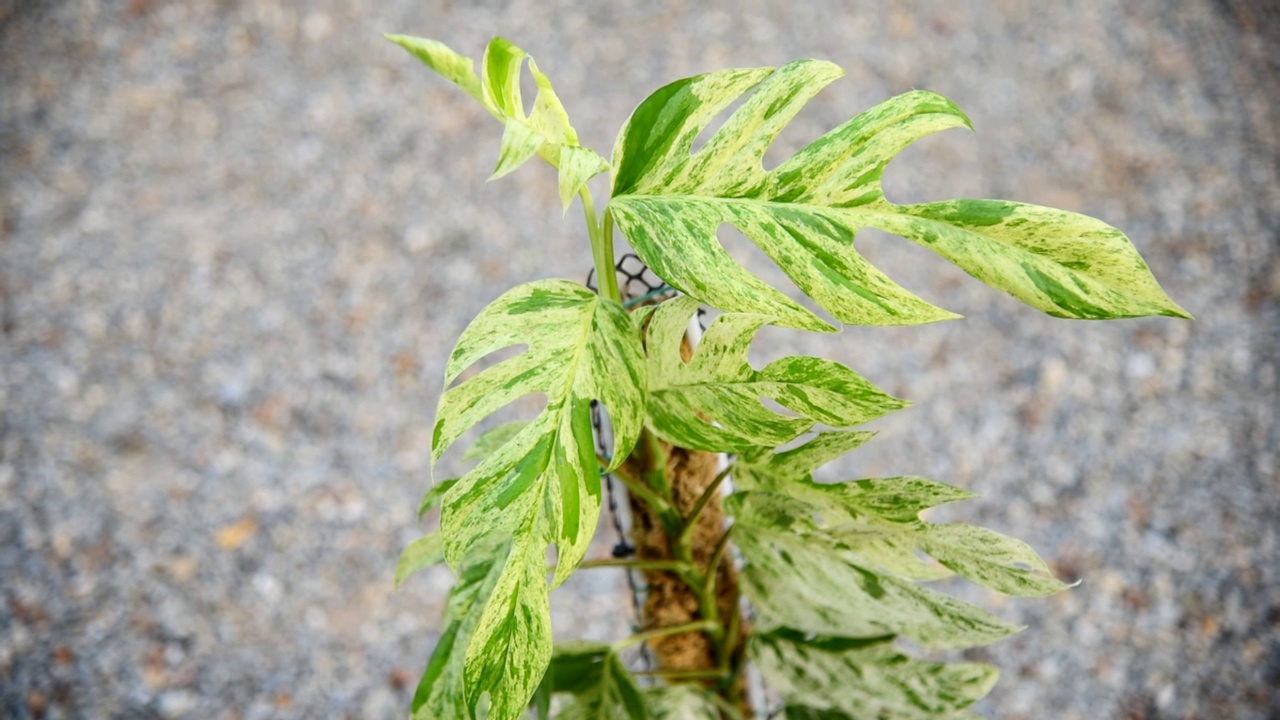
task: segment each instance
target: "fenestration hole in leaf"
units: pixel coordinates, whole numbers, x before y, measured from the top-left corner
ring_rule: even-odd
[[[696,155],[706,144],[712,138],[716,135],[724,124],[743,103],[753,94],[751,90],[736,99],[724,109],[717,113],[695,138],[691,146],[691,155]]]
[[[527,423],[537,418],[547,408],[548,400],[546,394],[534,392],[524,395],[497,409],[457,439],[441,458],[434,471],[436,476],[441,478],[463,473],[466,468],[473,467],[516,434],[509,427],[505,433],[499,429],[517,423]]]
[[[778,134],[763,154],[762,165],[765,172],[770,172],[837,126],[851,115],[838,115],[833,104],[835,98],[840,97],[839,90],[834,93],[829,86],[821,91],[802,108],[799,112]],[[841,90],[848,90],[845,85]]]
[[[770,256],[735,227],[728,223],[721,223],[716,232],[716,238],[719,244],[736,263],[767,284],[816,315],[824,321],[836,327],[841,327],[841,323],[833,318],[802,291]]]
[[[978,145],[972,133],[963,128],[952,128],[914,141],[889,161],[881,173],[881,188],[886,199],[895,204],[909,204],[972,197],[1008,197],[1012,190],[1016,196],[1016,188],[998,188],[996,193],[984,179],[983,174],[972,169],[984,167]]]
[[[776,414],[786,417],[801,418],[801,415],[782,405],[772,398],[766,395],[761,395],[758,399],[765,408]]]
[[[521,343],[496,350],[483,356],[464,370],[450,383],[446,389],[451,389],[484,371],[504,361],[518,356],[529,349],[530,345]]]

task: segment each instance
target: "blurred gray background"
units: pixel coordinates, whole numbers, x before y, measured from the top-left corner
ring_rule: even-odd
[[[757,347],[760,360],[800,351],[841,360],[916,405],[878,424],[883,433],[836,473],[922,473],[985,495],[946,513],[1026,538],[1079,588],[1046,600],[1011,601],[958,585],[957,591],[1029,629],[973,656],[999,664],[1004,678],[980,711],[992,718],[1280,718],[1280,583],[1277,358],[1280,322],[1280,14],[1268,1],[661,3],[153,0],[0,0],[0,716],[7,718],[388,718],[402,716],[432,645],[449,572],[436,569],[391,592],[398,550],[424,530],[413,511],[429,480],[429,430],[446,354],[467,320],[510,285],[540,277],[584,277],[591,260],[577,207],[562,219],[550,170],[532,165],[487,185],[501,129],[468,98],[379,36],[387,30],[437,38],[474,57],[493,33],[524,46],[552,78],[586,144],[606,153],[632,107],[660,84],[701,71],[819,56],[845,66],[849,75],[816,98],[769,152],[774,163],[854,113],[910,87],[945,93],[971,115],[978,134],[951,131],[913,145],[887,173],[891,200],[1002,197],[1092,213],[1127,231],[1169,293],[1198,319],[1074,323],[1040,316],[907,242],[867,232],[858,247],[905,285],[967,319],[918,329],[851,329],[835,337],[769,330]],[[608,638],[627,632],[630,600],[618,574],[582,574],[552,596],[558,636]],[[614,541],[602,522],[599,554]]]

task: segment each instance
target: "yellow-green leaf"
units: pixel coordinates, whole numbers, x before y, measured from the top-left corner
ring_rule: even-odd
[[[648,410],[651,424],[662,437],[682,447],[712,451],[743,452],[762,446],[772,447],[791,441],[818,423],[843,428],[867,422],[907,404],[886,394],[859,375],[839,363],[812,357],[790,357],[777,360],[757,371],[748,363],[747,352],[754,333],[771,319],[765,316],[730,313],[717,317],[708,328],[689,364],[680,357],[681,340],[699,302],[687,296],[666,301],[653,313],[647,331],[649,389]],[[797,414],[798,418],[781,415],[761,404],[761,397],[768,397]]]
[[[491,178],[496,179],[511,172],[537,154],[559,171],[560,196],[565,209],[587,181],[610,168],[606,160],[596,153],[580,146],[578,136],[548,78],[522,49],[502,38],[492,38],[482,58],[480,75],[476,74],[472,60],[433,40],[401,35],[385,35],[387,39],[399,45],[444,77],[457,85],[478,101],[505,126],[498,160]],[[520,78],[526,59],[538,90],[531,112],[526,113],[520,89]]]
[[[538,538],[541,548],[554,541],[557,548],[556,584],[563,581],[579,563],[592,537],[599,513],[601,488],[590,418],[590,402],[598,399],[610,412],[619,462],[631,451],[642,428],[645,384],[639,335],[622,306],[577,284],[559,279],[520,285],[492,302],[463,332],[446,366],[446,384],[455,381],[461,372],[486,355],[517,343],[529,348],[447,389],[441,397],[433,433],[433,459],[437,459],[456,439],[488,415],[526,394],[539,393],[546,397],[547,407],[533,420],[489,452],[485,458],[445,493],[441,517],[447,559],[454,566],[473,544],[490,535],[513,536],[532,528],[531,517],[545,515],[548,538]]]
[[[892,98],[829,132],[769,172],[761,162],[768,145],[812,96],[843,73],[831,63],[804,59],[782,67],[724,70],[677,81],[655,92],[636,109],[614,146],[612,214],[631,246],[656,274],[681,291],[723,311],[757,313],[778,318],[778,324],[819,331],[831,329],[818,317],[737,264],[718,242],[717,229],[726,222],[739,230],[771,258],[805,294],[842,323],[869,325],[917,324],[956,317],[907,292],[873,267],[852,248],[855,232],[870,226],[899,234],[941,254],[977,278],[1053,315],[1084,318],[1125,317],[1159,314],[1185,316],[1185,312],[1165,296],[1129,240],[1115,228],[1075,213],[999,201],[958,201],[910,206],[893,205],[883,195],[880,176],[892,158],[914,140],[944,129],[970,126],[967,118],[951,101],[932,93],[917,90]],[[757,88],[695,154],[692,143],[717,114],[753,88]]]
[[[405,548],[398,561],[394,577],[394,587],[399,588],[408,577],[425,568],[444,562],[443,539],[437,531],[418,539]]]
[[[1019,630],[969,604],[876,569],[844,548],[839,539],[824,531],[813,519],[813,506],[784,496],[753,491],[735,493],[726,500],[726,509],[735,517],[734,538],[746,561],[743,573],[743,590],[759,613],[756,625],[765,630],[786,626],[807,633],[859,636],[900,635],[930,648],[953,648],[989,644]]]
[[[939,663],[916,660],[897,650],[889,638],[806,637],[791,630],[752,636],[750,651],[767,683],[788,702],[788,720],[846,720],[850,718],[892,718],[904,720],[922,720],[950,716],[984,697],[995,684],[999,672],[989,665],[965,662]]]

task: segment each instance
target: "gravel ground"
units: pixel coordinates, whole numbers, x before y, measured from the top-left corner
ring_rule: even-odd
[[[474,55],[495,32],[524,45],[551,76],[587,144],[605,151],[633,105],[662,82],[701,71],[816,56],[839,62],[850,76],[819,96],[769,152],[775,162],[834,124],[891,94],[919,86],[947,94],[971,115],[979,134],[947,133],[918,143],[893,165],[887,185],[891,199],[1000,196],[1097,214],[1128,232],[1172,296],[1199,319],[1076,324],[1040,316],[905,242],[868,233],[859,247],[908,287],[968,317],[964,321],[913,329],[850,330],[832,338],[769,330],[757,353],[814,352],[849,363],[916,406],[878,424],[883,432],[844,472],[929,474],[986,496],[947,512],[1028,539],[1081,587],[1048,600],[1011,602],[963,587],[956,589],[1030,629],[981,653],[1006,673],[982,712],[993,718],[1280,718],[1280,585],[1277,349],[1280,344],[1280,17],[1263,2],[974,2],[799,4],[766,3],[374,2],[0,0],[0,363],[0,716],[20,718],[385,718],[401,716],[434,639],[448,571],[434,571],[392,594],[391,573],[399,548],[422,532],[412,510],[428,483],[429,427],[445,355],[462,327],[488,301],[517,281],[584,274],[590,261],[576,209],[562,221],[550,172],[536,167],[486,185],[500,130],[468,99],[379,37],[384,30],[432,36]],[[616,575],[579,576],[553,598],[559,636],[611,637],[626,631],[625,589]]]

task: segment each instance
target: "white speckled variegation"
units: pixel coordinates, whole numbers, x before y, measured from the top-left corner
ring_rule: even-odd
[[[750,651],[767,683],[787,701],[786,720],[851,720],[855,718],[892,718],[904,720],[950,719],[986,695],[997,681],[998,671],[990,665],[968,662],[941,663],[916,660],[899,651],[889,638],[807,637],[795,632],[783,631],[752,636]]]
[[[485,591],[457,624],[466,645],[445,651],[449,659],[441,672],[453,672],[460,661],[461,675],[450,675],[439,682],[464,684],[468,715],[458,714],[459,690],[428,690],[424,706],[435,709],[421,717],[470,717],[482,693],[490,693],[489,719],[511,720],[521,715],[551,656],[546,553],[551,542],[556,545],[557,565],[553,583],[562,582],[580,562],[592,538],[600,510],[601,483],[590,419],[590,401],[599,399],[611,414],[619,463],[633,448],[643,423],[645,382],[640,335],[622,306],[570,281],[549,280],[520,285],[495,300],[464,330],[446,366],[446,386],[480,358],[502,348],[524,343],[529,348],[447,389],[441,397],[433,433],[433,461],[475,424],[510,402],[529,393],[543,393],[548,404],[532,422],[499,426],[481,436],[469,455],[483,457],[479,464],[430,498],[440,502],[444,557],[456,569],[476,550],[500,541],[508,548],[497,558]]]
[[[908,404],[888,395],[845,366],[820,358],[797,356],[776,360],[761,370],[752,369],[746,354],[754,334],[772,318],[754,314],[726,313],[712,321],[688,365],[680,355],[681,340],[699,301],[681,296],[663,303],[652,315],[646,334],[649,384],[648,409],[650,424],[661,437],[682,447],[719,452],[744,452],[763,446],[772,448],[790,441],[819,423],[837,427],[848,427],[867,422]],[[781,415],[763,406],[760,398],[768,397],[797,414],[797,418]]]
[[[944,129],[971,126],[964,114],[943,96],[917,90],[890,99],[829,132],[771,171],[765,171],[761,160],[768,146],[810,98],[843,73],[836,65],[805,59],[782,67],[723,70],[677,81],[656,91],[637,108],[619,136],[613,152],[613,196],[608,206],[626,239],[653,271],[674,287],[722,311],[767,314],[786,326],[830,332],[828,324],[737,264],[716,239],[719,225],[730,223],[770,256],[801,290],[843,324],[910,325],[957,317],[916,297],[880,273],[852,248],[856,231],[867,226],[898,234],[933,250],[982,281],[1052,315],[1076,318],[1106,318],[1154,315],[1188,316],[1165,295],[1130,242],[1119,230],[1086,216],[1039,206],[992,200],[962,200],[902,206],[888,202],[881,189],[881,174],[891,159],[913,141]],[[753,88],[757,88],[695,154],[692,143],[717,114]]]

